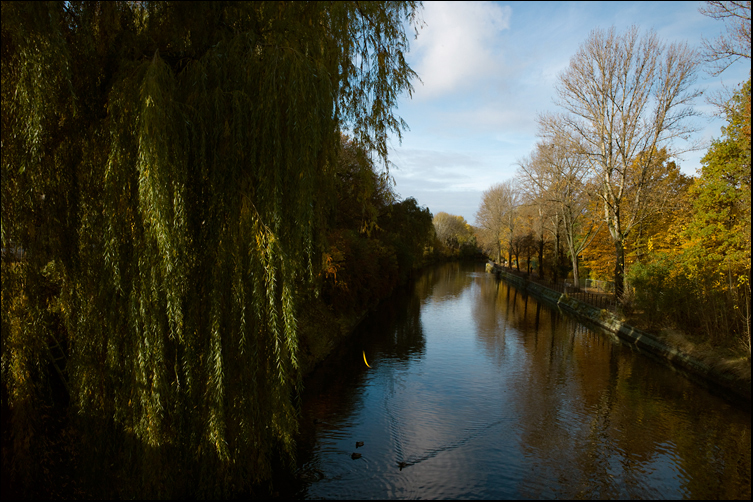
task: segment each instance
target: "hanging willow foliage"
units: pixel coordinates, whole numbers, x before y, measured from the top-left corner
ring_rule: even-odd
[[[8,394],[17,481],[33,470],[34,405],[47,399],[49,374],[66,386],[72,409],[77,413],[93,465],[109,454],[139,459],[125,469],[139,476],[146,492],[163,496],[197,488],[212,496],[270,476],[269,458],[278,448],[291,454],[297,425],[294,395],[298,385],[296,299],[314,276],[323,206],[334,190],[332,167],[343,127],[386,162],[386,136],[405,127],[393,111],[400,92],[409,91],[414,74],[403,58],[408,46],[404,22],[415,22],[415,2],[318,3],[31,2],[2,4],[2,246],[23,251],[3,256],[2,307],[2,378]]]

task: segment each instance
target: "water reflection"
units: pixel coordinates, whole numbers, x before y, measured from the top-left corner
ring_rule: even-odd
[[[402,293],[367,320],[349,345],[340,349],[306,384],[300,442],[300,483],[292,494],[302,498],[717,498],[750,498],[750,412],[733,407],[666,368],[620,344],[616,339],[593,331],[483,272],[483,266],[469,268],[453,264],[430,270],[418,279],[411,291]],[[356,441],[363,441],[362,458],[351,460]],[[371,370],[362,363],[362,350],[368,354]]]

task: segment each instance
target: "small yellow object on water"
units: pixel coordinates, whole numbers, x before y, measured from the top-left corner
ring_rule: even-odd
[[[364,350],[363,353],[363,357],[364,361],[368,368],[369,367],[370,369],[370,366],[367,361],[366,359],[365,352]]]

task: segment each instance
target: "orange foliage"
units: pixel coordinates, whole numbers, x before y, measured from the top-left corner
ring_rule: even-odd
[[[691,201],[688,200],[688,191],[693,179],[681,173],[679,167],[672,161],[667,161],[666,151],[662,150],[658,156],[663,166],[655,174],[653,196],[649,202],[663,208],[659,211],[653,212],[639,220],[623,241],[625,260],[625,270],[627,274],[632,264],[649,260],[651,255],[661,251],[669,251],[678,247],[678,233],[690,216]],[[615,244],[606,226],[602,226],[592,242],[581,254],[585,266],[590,270],[592,279],[612,281],[614,277],[615,261]],[[600,201],[593,201],[587,209],[595,222],[602,218],[603,212]],[[635,210],[629,200],[623,208],[628,214]]]

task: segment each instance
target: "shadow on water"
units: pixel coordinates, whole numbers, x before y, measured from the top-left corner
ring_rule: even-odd
[[[306,460],[313,457],[318,442],[317,431],[323,428],[337,429],[347,424],[347,418],[356,413],[360,396],[363,391],[368,372],[387,359],[407,367],[409,361],[420,358],[425,350],[425,339],[420,321],[421,301],[431,294],[432,286],[431,274],[426,275],[395,291],[391,297],[381,302],[356,328],[352,336],[335,349],[321,365],[307,378],[302,396],[303,407],[299,434],[297,439],[299,468],[294,479],[282,478],[277,481],[281,498],[305,498],[307,485],[325,478],[316,462],[306,466]],[[367,367],[364,361],[365,356],[372,368]]]

